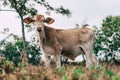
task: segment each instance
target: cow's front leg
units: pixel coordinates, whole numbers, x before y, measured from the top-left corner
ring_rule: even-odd
[[[61,66],[60,56],[61,54],[62,48],[58,43],[55,47],[54,45],[54,54],[55,58],[54,58],[56,65],[57,68],[60,68]]]
[[[51,59],[51,55],[45,54],[45,67],[47,67],[45,68],[50,67]]]
[[[61,50],[59,53],[55,55],[55,61],[57,68],[60,68],[61,66],[60,58],[61,52]]]

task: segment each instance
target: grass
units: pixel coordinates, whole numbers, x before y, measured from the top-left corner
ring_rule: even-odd
[[[4,62],[6,63],[0,66],[0,80],[120,80],[120,66],[118,65],[111,65],[103,64],[105,65],[100,65],[97,67],[93,66],[88,69],[89,68],[85,68],[85,67],[82,63],[80,64],[69,64],[61,68],[57,68],[57,69],[54,67],[46,69],[45,68],[43,65],[36,66],[32,65],[27,65],[21,64],[20,66],[16,67],[14,67],[12,63],[7,61],[8,62]]]

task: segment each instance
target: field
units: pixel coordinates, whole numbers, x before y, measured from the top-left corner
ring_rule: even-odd
[[[72,64],[67,64],[63,66],[65,67],[59,68],[55,68],[53,65],[51,68],[45,69],[43,65],[34,66],[34,65],[22,63],[17,67],[14,67],[12,63],[13,62],[7,61],[2,65],[0,67],[0,80],[120,80],[120,66],[118,65],[110,65],[105,63],[100,65],[97,67],[95,67],[93,66],[88,69],[87,67],[86,69],[84,63],[74,64],[76,63]]]

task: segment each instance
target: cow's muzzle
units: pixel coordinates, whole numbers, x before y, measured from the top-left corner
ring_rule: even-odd
[[[42,27],[37,27],[37,29],[35,29],[39,32],[41,32],[43,30]]]

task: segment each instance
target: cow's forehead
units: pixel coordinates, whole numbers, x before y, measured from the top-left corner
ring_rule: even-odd
[[[38,21],[43,19],[45,17],[43,16],[44,15],[38,14],[34,16],[34,19]]]

